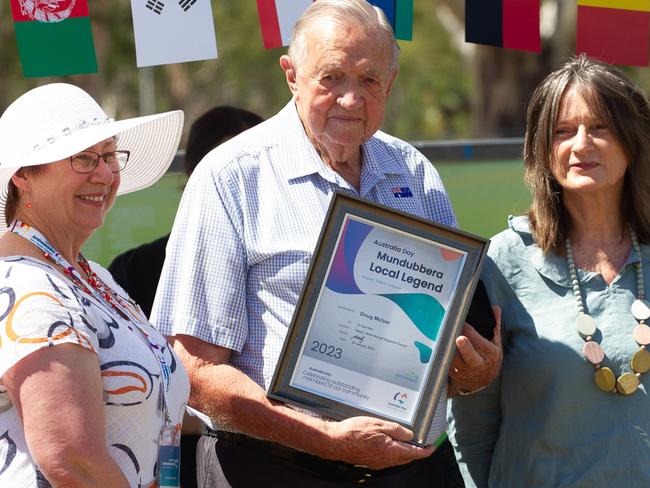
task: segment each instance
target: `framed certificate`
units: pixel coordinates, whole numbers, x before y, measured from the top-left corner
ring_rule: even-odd
[[[311,409],[336,420],[359,415],[369,415],[397,422],[413,431],[415,444],[424,444],[440,394],[447,382],[447,373],[455,348],[455,339],[461,331],[489,242],[484,239],[364,200],[336,192],[333,198],[268,392],[270,398]]]

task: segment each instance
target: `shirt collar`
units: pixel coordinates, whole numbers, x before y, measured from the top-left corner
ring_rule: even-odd
[[[527,257],[536,270],[543,276],[561,286],[568,288],[572,287],[567,261],[564,257],[557,255],[554,251],[550,251],[545,255],[539,246],[533,245],[533,239],[529,224],[529,219],[525,216],[509,216],[508,221],[509,228],[519,235],[526,246],[527,250]],[[623,267],[640,261],[641,257],[632,249]],[[585,272],[578,270],[580,277],[580,281],[588,281],[599,275],[594,272]]]
[[[324,163],[306,133],[298,114],[295,103],[292,99],[278,114],[279,120],[277,138],[279,142],[280,160],[285,167],[285,173],[289,181],[314,174],[318,174],[334,184],[340,179],[333,170]],[[402,160],[390,153],[387,146],[381,140],[374,136],[362,145],[362,182],[369,180],[378,181],[388,174],[405,174],[407,170]]]
[[[279,119],[277,136],[280,159],[278,163],[283,165],[288,180],[296,179],[315,174],[319,174],[325,179],[331,182],[336,182],[336,174],[322,160],[308,137],[299,117],[293,98],[278,115]]]
[[[389,152],[389,146],[379,139],[376,134],[372,137],[362,146],[364,170],[378,177],[382,177],[389,174],[403,174],[408,173],[403,158],[396,158],[394,153]]]

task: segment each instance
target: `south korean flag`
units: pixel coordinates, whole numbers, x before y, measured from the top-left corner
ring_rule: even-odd
[[[131,0],[131,5],[133,18],[137,66],[141,67],[200,60],[213,59],[217,57],[217,46],[211,5],[209,0]],[[177,42],[180,38],[184,42]]]

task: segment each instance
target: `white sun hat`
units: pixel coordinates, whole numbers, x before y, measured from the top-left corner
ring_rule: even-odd
[[[165,174],[177,150],[182,132],[184,115],[180,110],[116,121],[108,117],[94,99],[82,89],[70,84],[54,83],[32,89],[13,102],[0,117],[0,236],[6,231],[5,208],[11,177],[22,167],[51,163],[67,158],[112,136],[117,136],[117,149],[129,150],[131,154],[125,169],[121,171],[121,182],[117,194],[124,194],[148,187]]]

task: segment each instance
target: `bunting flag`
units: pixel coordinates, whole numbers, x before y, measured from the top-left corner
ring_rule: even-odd
[[[60,76],[74,74],[93,73],[97,72],[97,65],[87,0],[55,0],[47,1],[25,0],[10,0],[20,60],[24,76],[29,77]]]
[[[381,8],[392,26],[397,39],[404,40],[412,40],[413,22],[413,0],[368,0],[371,4]]]
[[[576,53],[583,53],[609,63],[616,64],[639,66],[649,66],[650,8],[650,0],[578,0],[577,31]]]
[[[217,58],[217,48],[212,9],[210,0],[131,0],[136,52],[136,63],[138,67],[211,59]]]
[[[293,28],[298,19],[314,0],[257,0],[258,12],[264,47],[268,49],[286,46],[290,44]],[[413,0],[367,0],[373,5],[382,8],[394,31],[397,39],[406,40],[412,40],[413,14]]]
[[[540,0],[465,0],[465,14],[466,42],[483,44],[512,49],[540,52],[541,48],[540,23]]]
[[[268,49],[286,46],[290,43],[293,28],[298,19],[314,0],[257,0],[258,13],[259,17],[264,47]]]

